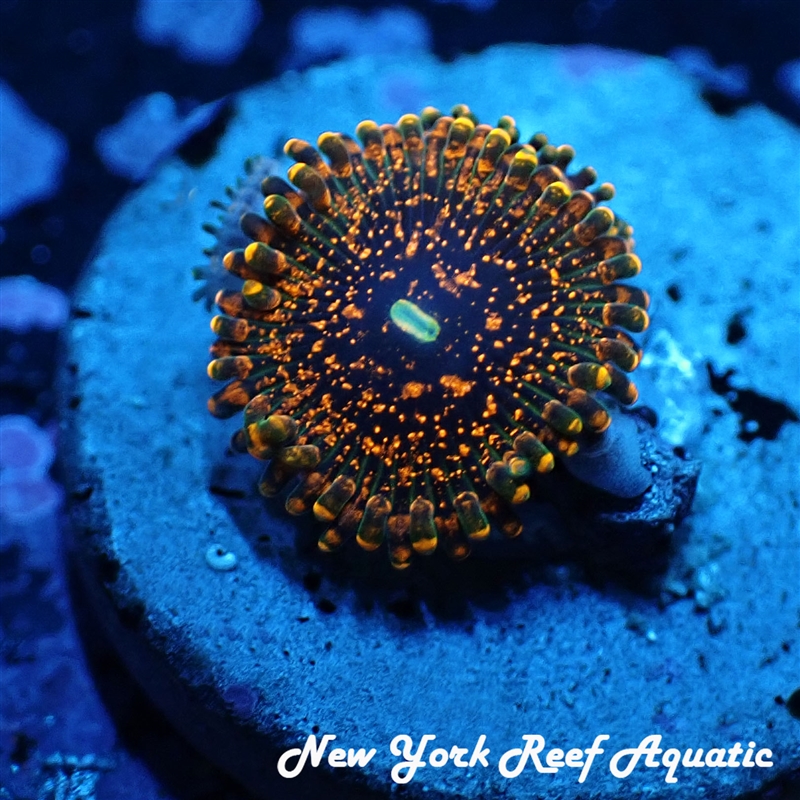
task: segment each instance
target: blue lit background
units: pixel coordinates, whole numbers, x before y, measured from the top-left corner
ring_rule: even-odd
[[[359,1],[344,5],[218,0],[145,0],[102,3],[91,0],[0,0],[0,277],[27,275],[69,294],[109,212],[173,150],[193,164],[208,159],[231,114],[224,98],[250,85],[346,55],[385,51],[413,53],[428,51],[445,60],[507,40],[553,44],[590,43],[670,57],[697,80],[698,90],[715,113],[729,116],[748,103],[760,103],[800,125],[800,5],[794,0],[566,0],[554,3],[516,3],[509,0],[420,1],[389,5]],[[102,754],[85,774],[106,774],[106,755],[115,763],[99,785],[97,798],[239,798],[240,791],[181,742],[126,676],[114,657],[89,635],[80,645],[76,628],[84,624],[67,599],[67,578],[55,549],[58,516],[51,517],[52,530],[41,532],[41,551],[33,558],[14,545],[0,547],[0,670],[4,671],[0,730],[0,797],[55,797],[62,768],[46,761],[55,753]],[[6,308],[0,350],[0,415],[25,415],[40,427],[26,441],[39,449],[40,493],[30,503],[58,502],[57,485],[45,481],[54,435],[55,398],[50,388],[56,359],[59,295],[33,284],[39,291],[15,294],[17,304],[31,303],[12,324]],[[283,142],[264,142],[266,155],[273,155]],[[407,87],[399,84],[385,88],[402,96]],[[4,284],[7,299],[20,286]]]

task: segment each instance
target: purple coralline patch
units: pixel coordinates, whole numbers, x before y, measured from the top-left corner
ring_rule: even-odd
[[[60,486],[47,476],[14,481],[7,481],[0,475],[0,518],[9,522],[24,523],[31,523],[38,522],[56,512],[63,502],[63,491]]]
[[[68,158],[68,148],[66,139],[60,132],[35,116],[15,91],[5,82],[0,80],[0,193],[0,219],[8,217],[30,204],[48,199],[54,195],[59,187],[62,170]]]
[[[256,689],[240,684],[232,684],[222,691],[222,695],[223,699],[233,713],[245,720],[250,718],[259,701],[259,694]]]
[[[208,126],[221,110],[222,100],[197,107],[187,114],[181,114],[177,103],[169,94],[157,92],[134,101],[129,105],[123,118],[117,123],[101,130],[95,139],[95,149],[109,171],[134,181],[144,180],[159,161],[171,153],[192,135]]]
[[[684,72],[691,77],[701,82],[704,88],[712,90],[732,99],[744,98],[749,92],[750,86],[750,77],[749,70],[743,65],[734,64],[723,67],[719,67],[708,52],[704,48],[688,46],[673,48],[667,56]]]
[[[306,8],[299,12],[290,23],[289,35],[291,44],[287,67],[301,68],[310,64],[342,56],[355,56],[373,54],[415,52],[429,50],[431,46],[432,36],[427,22],[423,16],[414,10],[401,6],[377,9],[368,13],[345,6],[332,6],[323,8]]]
[[[67,296],[56,287],[43,283],[29,275],[20,275],[0,278],[0,329],[8,330],[16,334],[26,333],[35,328],[54,331],[62,327],[67,320],[69,313],[69,302]]]
[[[481,12],[488,11],[496,5],[497,0],[433,0],[434,3],[441,4],[453,4],[462,6],[468,10],[474,12]]]
[[[0,417],[0,470],[3,475],[18,477],[40,476],[46,473],[53,463],[55,452],[52,440],[48,433],[39,427],[29,418],[23,415],[7,415]]]
[[[576,45],[563,48],[560,54],[561,66],[566,75],[577,80],[585,79],[603,71],[628,72],[638,67],[643,62],[643,57],[636,53],[618,50],[595,45]]]
[[[800,105],[800,58],[783,64],[778,70],[775,77],[775,81],[779,88],[784,92],[798,105]]]
[[[55,456],[53,437],[24,415],[7,415],[0,417],[0,521],[19,524],[38,523],[57,512],[63,501],[63,489],[49,477],[48,473]]]
[[[135,29],[140,39],[149,44],[174,47],[186,61],[224,65],[234,62],[245,47],[251,34],[261,20],[261,10],[257,0],[227,0],[223,3],[206,0],[140,0],[135,21]]]

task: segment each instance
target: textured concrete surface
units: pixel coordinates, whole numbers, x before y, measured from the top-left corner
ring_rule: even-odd
[[[75,540],[95,602],[136,676],[196,745],[242,778],[262,797],[304,796],[322,788],[352,797],[355,784],[380,797],[392,792],[390,741],[399,734],[436,734],[432,746],[473,748],[485,733],[488,767],[422,767],[405,787],[405,796],[616,797],[623,795],[731,797],[772,783],[787,792],[800,767],[800,722],[789,715],[784,701],[799,685],[797,462],[800,426],[789,421],[767,440],[751,418],[749,442],[731,401],[709,391],[705,365],[734,370],[732,386],[796,404],[798,301],[798,132],[761,108],[745,108],[729,119],[713,115],[667,62],[620,53],[516,46],[496,49],[449,64],[357,61],[292,76],[243,94],[216,158],[198,170],[173,161],[123,205],[109,222],[76,297],[62,382],[67,446],[63,455],[74,503]],[[575,145],[579,165],[590,163],[618,188],[613,208],[633,224],[655,317],[644,346],[655,355],[637,373],[642,396],[660,412],[663,436],[702,459],[703,469],[693,515],[685,522],[661,599],[640,594],[573,563],[542,565],[472,559],[460,570],[433,564],[408,581],[361,559],[355,577],[340,562],[320,563],[308,546],[308,527],[251,500],[258,464],[224,455],[231,428],[207,415],[206,349],[212,338],[203,304],[192,304],[190,268],[209,241],[199,224],[213,217],[206,205],[240,174],[243,158],[261,151],[271,156],[289,135],[312,139],[324,129],[350,131],[365,116],[386,121],[430,103],[445,108],[466,101],[483,120],[512,112],[525,136],[544,129],[553,141]],[[663,748],[770,748],[773,767],[677,769],[678,784],[665,783],[666,770],[641,765],[623,780],[609,772],[611,755],[660,734]],[[600,733],[610,737],[581,785],[577,767],[540,775],[531,764],[513,780],[500,774],[497,760],[527,734],[541,734],[548,748],[589,748]],[[378,750],[365,769],[306,768],[293,782],[278,778],[277,757],[313,735],[336,734],[335,746]],[[205,556],[214,543],[237,556],[234,570],[213,570]],[[747,335],[730,345],[730,322],[738,315]]]

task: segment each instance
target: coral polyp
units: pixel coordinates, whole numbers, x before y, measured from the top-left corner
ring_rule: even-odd
[[[262,182],[264,215],[248,211],[240,224],[251,243],[224,256],[224,267],[245,282],[239,291],[220,290],[208,375],[227,384],[208,401],[212,414],[224,418],[243,412],[243,425],[232,440],[234,448],[267,462],[258,488],[265,497],[283,493],[290,514],[312,513],[322,524],[319,547],[329,552],[353,537],[365,551],[387,545],[392,566],[406,568],[415,554],[430,554],[439,547],[458,560],[495,528],[513,539],[523,527],[513,508],[536,492],[536,477],[602,438],[621,405],[634,403],[638,393],[627,375],[639,363],[641,352],[627,332],[641,332],[648,324],[646,292],[622,282],[639,274],[641,263],[633,251],[632,229],[605,205],[615,191],[589,168],[568,172],[574,149],[550,144],[542,133],[522,144],[514,120],[506,115],[492,128],[461,105],[445,116],[431,107],[392,124],[359,123],[356,140],[343,133],[323,133],[315,146],[295,138],[284,149],[295,162],[287,174],[291,184],[271,175]]]
[[[208,259],[207,265],[195,267],[192,271],[195,279],[201,284],[193,294],[193,300],[203,300],[207,309],[210,309],[218,291],[225,288],[233,288],[242,284],[235,276],[226,271],[223,265],[224,256],[232,249],[246,247],[250,240],[245,235],[238,224],[243,213],[261,204],[262,195],[259,188],[264,179],[275,170],[276,163],[263,155],[248,159],[244,164],[245,176],[237,181],[234,186],[226,187],[227,202],[215,201],[210,204],[220,212],[216,224],[207,223],[203,225],[204,230],[214,236],[215,242],[203,252]]]

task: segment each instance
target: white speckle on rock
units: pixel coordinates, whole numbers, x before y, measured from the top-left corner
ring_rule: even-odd
[[[701,433],[703,421],[703,411],[701,402],[703,383],[702,377],[694,364],[700,362],[700,356],[694,352],[692,359],[682,351],[679,343],[666,328],[660,328],[646,342],[645,351],[635,381],[648,405],[655,409],[659,420],[659,432],[662,438],[673,446],[682,446],[695,441]]]
[[[205,555],[206,563],[213,569],[217,571],[231,571],[237,566],[237,556],[232,552],[227,550],[222,546],[218,544],[212,544],[206,551]]]
[[[743,427],[746,433],[753,434],[757,433],[759,429],[759,424],[757,420],[751,420],[745,420]]]

